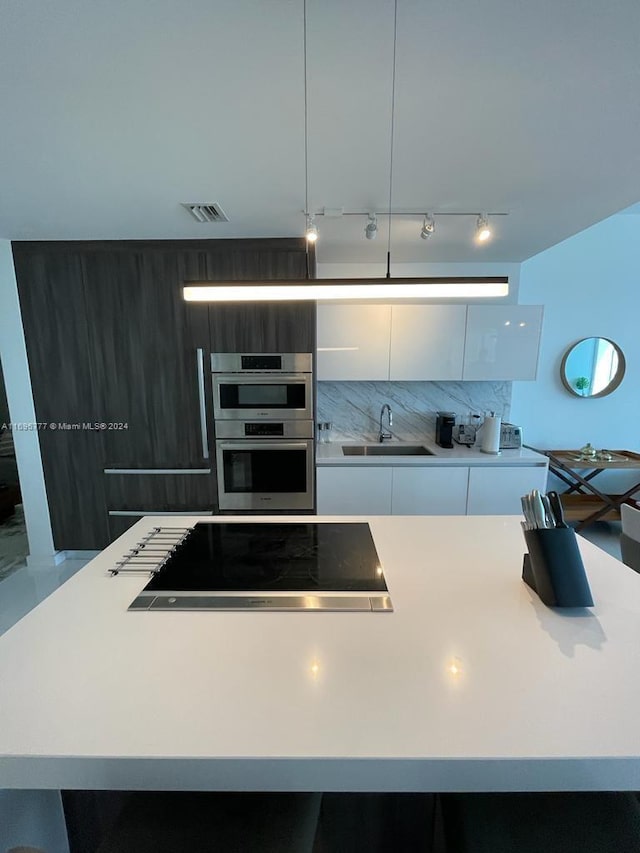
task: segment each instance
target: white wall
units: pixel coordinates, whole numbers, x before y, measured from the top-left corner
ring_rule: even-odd
[[[545,310],[537,382],[514,382],[511,413],[512,421],[523,426],[526,444],[549,449],[578,448],[589,442],[597,448],[640,450],[640,215],[621,214],[609,218],[526,261],[521,266],[519,302],[544,304]],[[579,339],[593,336],[610,338],[623,349],[628,369],[621,385],[611,396],[594,399],[574,397],[566,391],[559,378],[560,363],[565,350]]]
[[[0,241],[0,353],[10,414],[13,423],[35,424],[36,420],[16,281],[10,241]],[[38,434],[35,429],[14,430],[13,435],[30,551],[30,563],[47,565],[51,564],[55,553],[42,465]]]

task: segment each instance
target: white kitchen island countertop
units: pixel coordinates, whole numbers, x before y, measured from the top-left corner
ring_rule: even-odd
[[[395,608],[393,613],[311,612],[128,612],[127,607],[147,581],[146,575],[108,575],[116,560],[161,518],[144,518],[0,638],[0,788],[414,791],[461,790],[640,790],[640,576],[586,541],[579,541],[596,606],[589,610],[560,611],[546,608],[520,578],[524,542],[518,517],[395,517],[368,518]],[[206,517],[209,524],[230,519]]]
[[[366,445],[375,445],[375,442],[344,440],[324,444],[320,443],[316,445],[316,465],[321,466],[349,465],[362,466],[439,466],[499,466],[508,467],[531,466],[548,466],[548,459],[545,455],[526,448],[502,450],[499,454],[483,453],[479,447],[470,447],[456,444],[450,449],[441,447],[430,440],[392,441],[385,442],[384,446],[390,448],[408,445],[426,447],[433,455],[411,455],[367,456],[345,455],[342,450],[343,446]]]

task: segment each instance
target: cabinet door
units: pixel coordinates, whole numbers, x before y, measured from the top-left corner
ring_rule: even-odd
[[[202,473],[147,473],[143,470],[136,474],[110,473],[105,474],[105,489],[108,510],[142,510],[148,514],[169,511],[192,511],[194,515],[201,511],[211,511],[217,508],[216,483],[212,473],[203,473],[208,469],[202,469]]]
[[[391,511],[391,497],[392,467],[329,467],[319,466],[316,471],[317,487],[317,513],[323,515],[389,515]]]
[[[536,378],[543,310],[543,306],[521,305],[473,305],[468,307],[463,380],[532,380]]]
[[[316,336],[316,306],[314,302],[281,302],[213,304],[209,307],[212,352],[314,352]],[[314,259],[307,256],[305,241],[297,239],[280,239],[272,241],[210,241],[206,254],[206,269],[204,275],[187,276],[185,280],[228,280],[240,283],[244,280],[267,280],[305,279],[309,263],[309,273],[313,275]]]
[[[407,467],[393,468],[392,499],[392,515],[465,515],[466,511],[469,469],[465,467],[446,468],[434,467]]]
[[[391,305],[352,304],[318,304],[317,315],[317,380],[389,380],[389,355],[391,320]]]
[[[462,373],[467,306],[463,305],[393,305],[391,319],[390,380],[461,380]]]
[[[469,475],[469,483],[467,509],[467,515],[491,515],[495,514],[520,515],[522,511],[520,497],[536,488],[542,492],[546,491],[547,471],[546,466],[511,467],[492,466],[490,467],[471,467]]]
[[[91,334],[86,322],[82,258],[78,252],[21,243],[14,246],[14,257],[37,421],[50,426],[38,432],[54,543],[58,550],[92,550],[104,547],[108,542],[102,469],[104,431],[89,429],[90,425],[100,420],[97,389],[92,377],[87,353],[92,347]]]
[[[86,308],[92,343],[90,354],[93,375],[100,393],[101,421],[126,424],[126,428],[104,432],[106,466],[201,467],[207,461],[200,412],[203,379],[208,372],[208,314],[206,306],[186,304],[182,298],[180,268],[176,251],[144,250],[93,251],[85,256]],[[198,364],[198,348],[201,352],[202,372]]]

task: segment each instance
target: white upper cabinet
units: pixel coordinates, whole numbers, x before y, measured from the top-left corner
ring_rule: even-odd
[[[534,380],[536,376],[543,307],[527,305],[412,305],[321,303],[317,309],[317,379],[322,380],[418,381],[493,380]]]
[[[538,355],[543,313],[543,307],[530,305],[470,305],[468,309],[463,374],[463,380],[532,380],[536,378]]]
[[[461,380],[462,374],[467,306],[463,305],[393,305],[391,315],[390,380]]]
[[[391,324],[391,306],[384,304],[342,304],[320,303],[317,309],[317,380],[389,380],[389,347]]]

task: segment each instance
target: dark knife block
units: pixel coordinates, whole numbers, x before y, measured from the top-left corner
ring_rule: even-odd
[[[574,530],[570,528],[556,528],[550,529],[525,530],[524,534],[529,553],[524,555],[522,578],[538,595],[544,604],[555,607],[590,607],[594,604],[581,556],[578,547]]]

